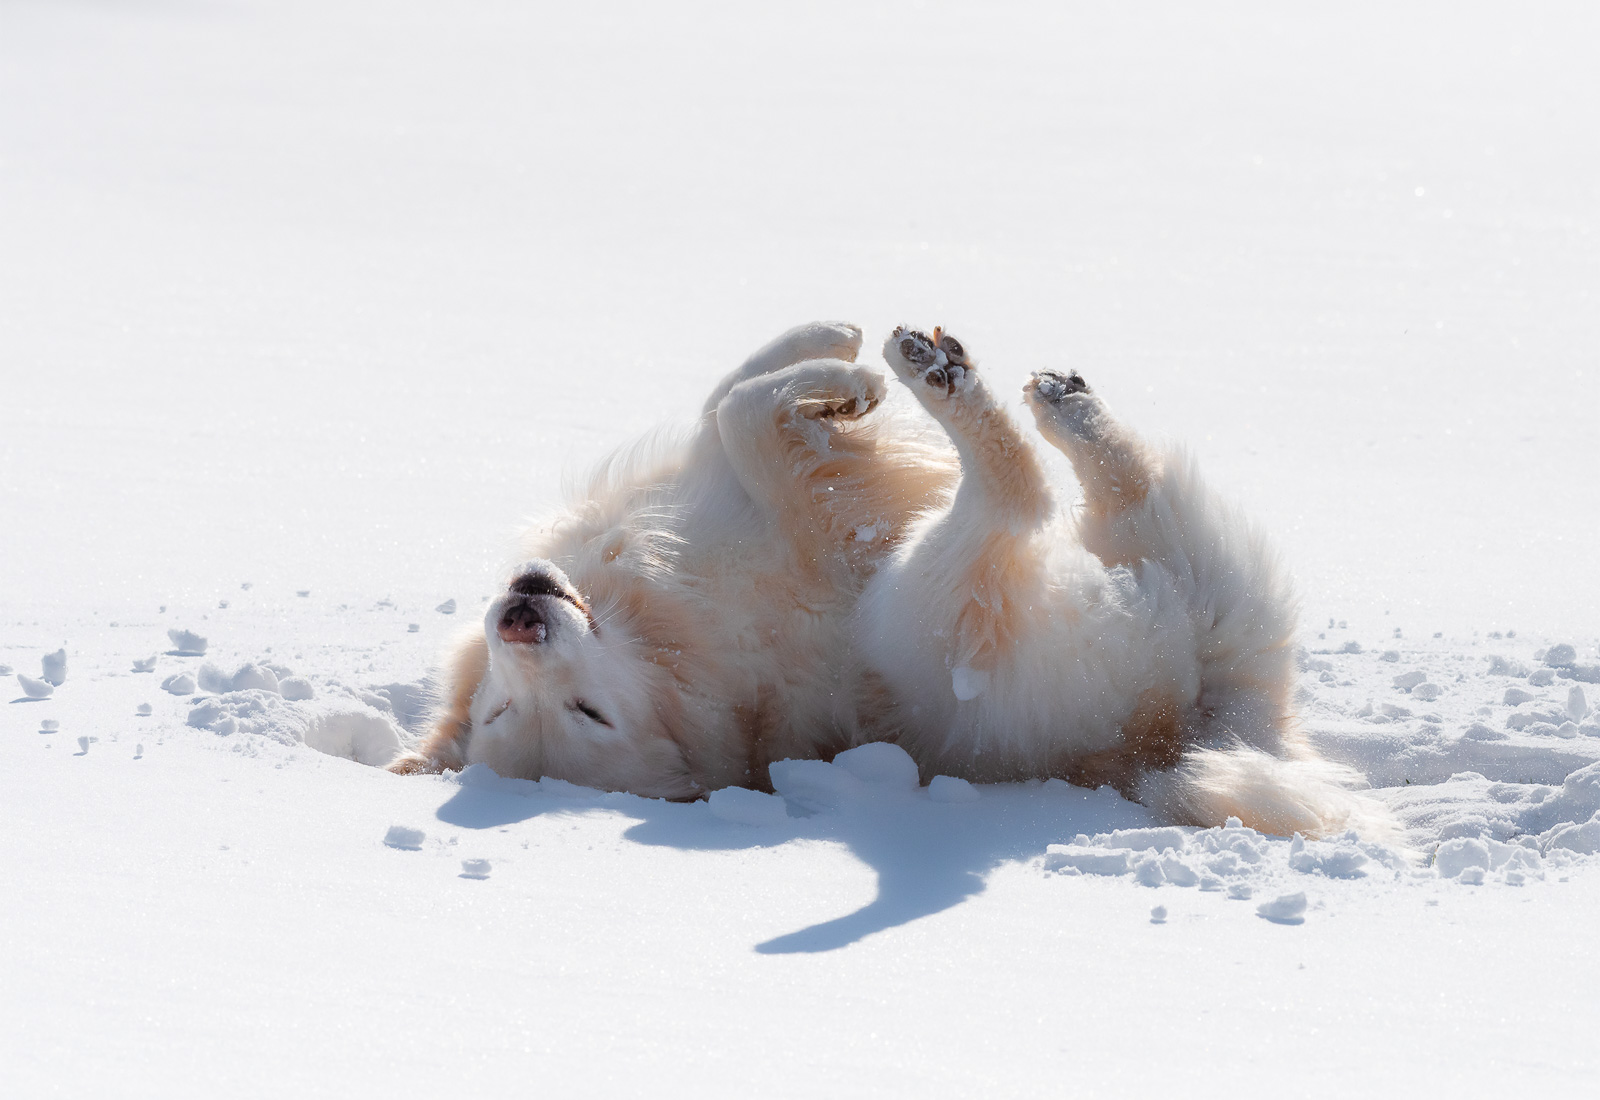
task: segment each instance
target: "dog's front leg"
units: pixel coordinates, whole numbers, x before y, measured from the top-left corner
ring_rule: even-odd
[[[481,629],[468,636],[463,636],[453,648],[442,671],[439,701],[431,719],[429,732],[416,750],[402,755],[388,765],[387,770],[401,774],[433,773],[464,768],[471,731],[471,702],[488,670],[489,660],[487,639]]]
[[[926,523],[892,568],[893,576],[877,586],[868,610],[883,646],[904,645],[906,630],[922,634],[915,643],[922,652],[944,648],[957,699],[982,691],[987,676],[1017,645],[1043,611],[1048,537],[1043,531],[1054,506],[1038,456],[1004,409],[996,403],[960,341],[936,328],[931,335],[899,327],[884,345],[885,360],[950,437],[959,455],[962,478],[949,508]]]

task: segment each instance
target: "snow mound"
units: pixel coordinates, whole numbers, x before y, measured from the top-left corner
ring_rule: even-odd
[[[932,801],[944,803],[961,803],[977,801],[981,797],[977,788],[969,781],[956,777],[941,775],[934,777],[929,784],[928,791],[929,797]]]
[[[882,742],[867,744],[839,753],[834,758],[833,763],[865,783],[887,785],[904,789],[914,789],[920,785],[917,765],[907,753],[897,745]]]
[[[1330,840],[1308,840],[1298,835],[1289,839],[1264,835],[1231,818],[1222,828],[1203,829],[1173,826],[1117,830],[1092,836],[1080,834],[1069,844],[1050,844],[1044,860],[1044,869],[1061,874],[1124,877],[1151,888],[1167,885],[1211,891],[1228,890],[1231,897],[1251,897],[1255,880],[1291,880],[1304,876],[1342,879],[1363,877],[1376,870],[1396,877],[1411,866],[1404,852],[1361,839],[1354,831]]]
[[[352,699],[326,701],[322,704],[292,702],[271,691],[251,689],[231,692],[195,701],[187,715],[186,725],[225,736],[244,734],[261,737],[285,745],[303,744],[325,754],[376,766],[385,765],[399,753],[401,744],[399,732],[384,714]]]

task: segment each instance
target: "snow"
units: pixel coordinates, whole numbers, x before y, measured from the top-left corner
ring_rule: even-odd
[[[51,683],[33,678],[18,672],[16,676],[26,699],[44,699],[50,697],[54,691],[54,687]]]
[[[548,8],[349,0],[75,5],[13,0],[0,39],[0,296],[0,675],[17,675],[22,702],[0,701],[0,936],[0,1094],[166,1095],[186,1075],[228,1095],[629,1094],[687,1081],[705,1095],[1085,1094],[1576,1094],[1592,1081],[1600,866],[1600,731],[1586,686],[1600,683],[1599,483],[1597,255],[1596,14],[1590,6],[1343,5],[1335,9],[896,4]],[[1400,833],[1312,840],[1169,827],[1114,793],[1047,783],[925,786],[890,749],[776,768],[773,793],[733,790],[681,806],[492,774],[397,778],[372,767],[417,734],[432,663],[513,561],[512,525],[556,500],[562,480],[658,422],[692,418],[715,376],[789,324],[822,316],[953,326],[1001,390],[1042,366],[1077,367],[1141,431],[1185,439],[1214,483],[1261,521],[1297,574],[1305,607],[1296,707],[1320,751],[1367,774]]]
[[[208,645],[208,639],[192,631],[185,629],[172,628],[167,630],[167,634],[174,648],[173,655],[180,656],[189,656],[202,655],[206,652]]]
[[[66,680],[67,656],[64,648],[52,653],[45,654],[41,659],[42,669],[41,679],[54,686],[61,686]]]
[[[1272,922],[1282,924],[1299,924],[1304,922],[1304,914],[1307,908],[1307,897],[1302,891],[1292,894],[1281,895],[1272,901],[1260,904],[1257,908],[1258,915]]]
[[[976,670],[963,664],[952,669],[952,687],[955,697],[961,701],[968,701],[978,698],[987,689],[991,674],[986,670]]]

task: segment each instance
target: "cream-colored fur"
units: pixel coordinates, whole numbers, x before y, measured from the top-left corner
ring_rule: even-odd
[[[964,348],[948,334],[895,330],[884,357],[942,432],[883,408],[884,375],[855,363],[861,333],[851,325],[817,323],[793,330],[762,349],[714,390],[692,435],[643,445],[610,461],[561,517],[527,537],[529,559],[446,664],[442,700],[430,736],[393,771],[441,770],[484,761],[506,776],[547,776],[653,796],[690,799],[725,785],[767,786],[767,765],[782,758],[827,756],[861,741],[896,740],[924,771],[989,781],[1055,776],[1086,784],[1110,783],[1178,823],[1218,824],[1231,815],[1271,832],[1329,833],[1369,817],[1348,772],[1316,759],[1295,731],[1289,705],[1294,617],[1288,578],[1254,529],[1206,490],[1187,457],[1152,451],[1116,421],[1078,376],[1040,372],[1026,390],[1041,435],[1070,458],[1087,495],[1080,515],[1057,512],[1033,447],[988,391]]]

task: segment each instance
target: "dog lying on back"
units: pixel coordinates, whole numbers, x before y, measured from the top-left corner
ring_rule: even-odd
[[[860,742],[895,741],[923,771],[984,782],[1056,777],[1091,786],[1109,784],[1177,824],[1219,825],[1232,815],[1265,832],[1325,835],[1372,816],[1350,788],[1360,777],[1317,758],[1297,733],[1291,712],[1293,604],[1288,578],[1254,527],[1206,490],[1190,460],[1150,449],[1118,422],[1077,373],[1037,372],[1024,389],[1040,435],[1070,459],[1086,498],[1078,514],[1058,513],[1033,445],[989,392],[966,349],[951,334],[895,329],[884,359],[939,429],[879,407],[887,392],[882,372],[855,362],[862,336],[855,326],[817,323],[794,329],[759,351],[713,391],[694,434],[674,446],[635,449],[600,468],[582,499],[528,539],[529,559],[489,608],[482,633],[462,642],[446,663],[441,704],[423,744],[389,766],[396,772],[440,771],[483,762],[505,777],[549,777],[648,796],[692,800],[724,786],[768,787],[767,765],[782,758],[827,758]]]

